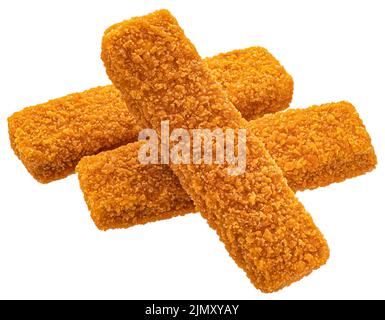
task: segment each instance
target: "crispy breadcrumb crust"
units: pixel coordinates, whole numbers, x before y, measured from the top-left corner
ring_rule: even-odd
[[[289,110],[271,115],[267,115],[257,120],[251,122],[257,131],[259,136],[263,141],[266,147],[284,173],[290,187],[296,191],[300,191],[324,186],[363,174],[374,169],[377,163],[377,158],[368,133],[354,106],[350,102],[343,101],[338,103],[330,103],[305,109]]]
[[[255,119],[269,113],[277,112],[286,109],[289,105],[292,99],[293,91],[293,79],[286,71],[282,65],[265,49],[261,47],[253,47],[247,51],[241,50],[235,50],[231,52],[219,54],[213,58],[209,58],[205,59],[205,63],[213,73],[215,77],[221,84],[231,98],[232,103],[236,106],[246,120],[250,120]],[[237,75],[247,72],[247,77],[240,77]]]
[[[363,174],[374,169],[377,162],[375,153],[371,143],[370,137],[353,105],[347,102],[339,102],[310,107],[306,109],[291,110],[266,116],[250,122],[248,126],[253,126],[269,152],[281,169],[293,191],[309,189],[324,186]],[[195,211],[194,203],[180,185],[179,180],[167,165],[144,165],[139,163],[138,158],[139,151],[144,142],[138,142],[89,157],[84,157],[76,168],[81,188],[96,226],[102,230],[124,228],[177,216]]]
[[[135,142],[110,151],[102,152],[97,155],[82,158],[76,169],[81,187],[92,218],[99,229],[104,230],[112,228],[125,228],[140,224],[161,220],[188,213],[194,210],[194,203],[190,199],[169,167],[165,165],[143,165],[138,162],[138,151],[145,142]]]
[[[93,155],[105,150],[110,150],[137,140],[139,125],[133,118],[123,101],[118,90],[110,85],[91,89],[81,93],[72,94],[49,102],[28,108],[16,113],[8,119],[9,127],[9,134],[12,148],[34,178],[43,183],[63,178],[74,172],[74,168],[83,156]],[[293,88],[292,78],[279,63],[266,49],[258,47],[245,48],[205,59],[208,67],[212,69],[215,77],[224,87],[228,88],[230,97],[247,119],[253,119],[267,113],[287,108],[291,100]]]
[[[288,186],[281,171],[257,137],[249,134],[247,144],[247,172],[241,175],[235,176],[228,175],[228,165],[174,165],[170,166],[202,215],[207,219],[210,226],[215,229],[235,262],[245,271],[256,288],[266,292],[276,291],[307,275],[325,263],[329,256],[328,246],[322,234],[314,224],[310,216]],[[110,27],[105,33],[102,44],[102,57],[111,80],[122,93],[128,107],[135,116],[159,132],[161,120],[170,120],[170,130],[177,128],[245,128],[247,124],[230,101],[226,93],[203,64],[194,46],[185,36],[174,17],[165,9],[143,17],[138,17]]]
[[[53,100],[43,104],[27,108],[14,114],[8,119],[9,133],[12,148],[33,177],[41,183],[46,183],[63,178],[74,172],[75,167],[82,157],[86,155],[92,155],[102,151],[112,149],[136,140],[139,128],[124,103],[118,90],[111,85],[91,89],[81,93],[77,93]]]

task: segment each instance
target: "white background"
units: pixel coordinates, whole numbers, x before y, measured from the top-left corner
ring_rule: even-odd
[[[384,195],[385,45],[385,1],[197,1],[36,1],[1,1],[0,8],[0,160],[0,298],[180,298],[248,299],[345,298],[385,298],[385,214]],[[295,80],[295,91],[292,107],[301,107],[333,101],[348,100],[355,105],[372,137],[379,162],[377,169],[369,174],[321,189],[297,194],[329,241],[331,256],[328,264],[304,279],[277,293],[267,295],[257,291],[229,256],[216,235],[199,215],[191,215],[119,231],[99,232],[92,223],[75,176],[47,185],[41,185],[32,179],[14,155],[9,145],[6,118],[24,107],[109,82],[100,59],[100,44],[104,29],[112,24],[136,15],[143,15],[160,8],[170,9],[203,56],[250,46],[264,46],[278,58]]]

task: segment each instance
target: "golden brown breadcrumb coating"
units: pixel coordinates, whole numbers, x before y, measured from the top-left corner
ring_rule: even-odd
[[[34,178],[43,183],[63,178],[74,172],[74,168],[83,156],[93,155],[105,150],[110,150],[127,143],[137,141],[139,127],[122,100],[119,91],[110,85],[91,89],[81,93],[72,94],[49,102],[28,108],[16,113],[8,120],[11,145],[17,155]],[[291,77],[273,56],[266,49],[258,47],[253,47],[218,55],[205,60],[207,64],[218,81],[229,90],[230,99],[236,104],[247,119],[253,119],[266,113],[278,111],[288,107],[293,93],[293,82]]]
[[[81,93],[72,94],[62,98],[56,99],[40,105],[30,107],[14,114],[8,119],[9,133],[12,148],[33,177],[40,182],[45,183],[65,177],[73,172],[80,159],[86,155],[92,155],[102,151],[112,149],[136,140],[139,128],[122,100],[118,90],[111,85],[91,89]]]
[[[374,169],[377,162],[370,137],[353,105],[347,102],[339,102],[310,107],[306,109],[290,110],[266,116],[250,122],[248,126],[253,126],[269,152],[281,168],[292,191],[316,188],[363,174]],[[103,152],[97,155],[83,158],[76,168],[81,188],[96,226],[102,230],[127,227],[177,216],[195,211],[194,203],[180,185],[179,180],[167,165],[140,164],[138,160],[139,149],[144,142],[137,142],[109,151]]]
[[[125,228],[139,224],[161,220],[188,213],[195,210],[194,204],[181,186],[178,179],[167,165],[148,165],[140,164],[138,160],[139,147],[145,142],[140,141],[129,144],[116,149],[100,153],[96,155],[82,158],[76,169],[81,187],[92,218],[98,228],[104,230],[115,228]]]
[[[266,292],[276,291],[307,275],[325,263],[329,256],[328,246],[323,236],[293,192],[288,186],[282,172],[251,128],[248,132],[246,154],[247,172],[241,175],[228,175],[229,164],[218,165],[192,164],[170,166],[202,215],[217,232],[231,256],[246,273],[256,288]],[[194,128],[246,128],[247,123],[231,102],[226,93],[204,65],[194,46],[185,36],[174,17],[165,9],[143,17],[138,17],[110,27],[105,33],[102,44],[102,55],[109,77],[120,91],[133,115],[160,133],[160,121],[167,119],[170,123],[170,129],[183,128],[190,130]]]
[[[278,165],[282,170],[291,188],[296,191],[315,188],[328,185],[335,182],[339,182],[365,173],[374,169],[377,163],[377,159],[368,132],[353,105],[348,102],[344,101],[337,103],[331,103],[318,106],[313,106],[307,109],[289,110],[271,115],[267,115],[257,120],[251,122],[256,129],[260,137]]]
[[[253,47],[246,51],[242,50],[235,50],[227,53],[223,53],[211,58],[206,58],[204,61],[215,77],[222,85],[229,96],[231,101],[241,113],[246,120],[250,120],[255,119],[269,113],[277,112],[286,109],[289,105],[292,99],[293,91],[293,82],[292,78],[272,55],[265,49],[261,47]],[[247,77],[238,77],[247,70]],[[251,63],[254,68],[249,68]]]

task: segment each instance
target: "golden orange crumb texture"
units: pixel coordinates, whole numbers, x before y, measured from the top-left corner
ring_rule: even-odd
[[[74,172],[76,165],[83,156],[95,154],[102,151],[112,149],[136,140],[139,128],[127,109],[121,98],[119,91],[112,86],[95,88],[81,93],[72,94],[65,97],[53,100],[43,104],[27,108],[14,114],[8,121],[11,144],[16,154],[34,178],[43,183],[63,178]]]
[[[347,102],[339,102],[310,107],[305,109],[296,109],[267,115],[248,124],[263,141],[266,148],[279,166],[293,191],[311,189],[337,182],[363,174],[374,169],[377,162],[370,138],[353,105]],[[195,205],[181,186],[179,180],[167,165],[140,164],[137,156],[143,142],[138,142],[82,159],[77,167],[79,182],[95,223],[99,229],[104,230],[115,228],[124,228],[168,218],[196,211]]]
[[[34,178],[43,183],[63,178],[73,173],[76,166],[82,157],[96,154],[105,150],[110,150],[137,140],[140,125],[134,119],[124,103],[118,90],[111,85],[91,89],[81,93],[76,93],[38,105],[30,107],[16,113],[8,119],[9,133],[12,147],[17,155]],[[229,90],[229,97],[238,107],[247,119],[253,119],[267,113],[282,110],[289,106],[293,91],[293,81],[291,77],[280,64],[266,49],[259,47],[253,47],[221,54],[205,60],[218,82]]]
[[[247,140],[247,170],[245,174],[236,176],[227,174],[228,165],[170,165],[182,186],[194,202],[196,207],[216,231],[233,259],[246,273],[257,288],[265,292],[276,291],[307,275],[325,263],[329,256],[328,246],[323,236],[293,192],[288,186],[282,172],[257,137],[249,135]],[[146,16],[135,18],[113,26],[105,32],[102,45],[102,57],[109,77],[120,91],[134,117],[158,131],[161,120],[168,119],[170,123],[170,130],[177,128],[247,128],[247,123],[231,102],[225,91],[212,75],[199,56],[194,46],[185,36],[174,17],[165,9]]]
[[[370,137],[354,106],[346,101],[288,110],[293,94],[293,79],[276,58],[263,47],[253,47],[219,54],[213,57],[202,59],[173,16],[166,10],[160,10],[145,16],[133,18],[114,25],[106,30],[102,42],[102,58],[108,75],[113,84],[75,93],[21,110],[8,118],[9,137],[12,148],[27,170],[38,182],[47,183],[64,178],[76,171],[82,191],[93,221],[100,230],[125,228],[196,212],[200,212],[217,234],[236,264],[243,269],[255,287],[264,292],[277,291],[306,276],[326,263],[329,257],[329,247],[323,235],[314,223],[310,215],[296,197],[294,192],[322,187],[367,173],[375,168],[377,160]],[[245,142],[245,171],[238,174],[230,174],[231,163],[147,164],[140,163],[138,156],[146,141],[137,141],[141,128],[152,128],[161,137],[161,122],[168,120],[169,132],[182,128],[191,135],[195,129],[246,129],[246,138],[235,134],[237,142]],[[218,141],[214,138],[211,150],[216,150]],[[170,139],[171,148],[177,143]],[[203,145],[195,148],[204,152]]]

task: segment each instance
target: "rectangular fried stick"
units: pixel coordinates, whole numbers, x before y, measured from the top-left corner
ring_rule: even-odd
[[[140,128],[123,102],[118,90],[111,85],[91,89],[81,93],[76,93],[38,105],[30,107],[16,113],[8,119],[11,146],[32,176],[40,182],[46,183],[63,178],[74,172],[74,168],[83,156],[93,155],[105,150],[110,150],[137,140],[138,134]],[[293,86],[292,78],[279,63],[266,49],[259,47],[253,47],[246,49],[233,51],[205,59],[206,66],[211,70],[217,81],[225,87],[231,99],[246,119],[254,119],[266,113],[278,111],[287,108],[292,98]]]
[[[370,137],[353,105],[347,102],[339,102],[310,107],[306,109],[290,110],[265,116],[248,124],[254,128],[272,157],[281,168],[290,188],[294,191],[316,188],[363,174],[374,169],[377,161]],[[138,159],[139,150],[144,142],[137,142],[93,156],[83,158],[76,168],[81,188],[91,213],[92,218],[98,228],[102,230],[117,228],[124,228],[190,213],[195,211],[194,203],[181,186],[179,180],[167,165],[155,164],[142,165]]]
[[[307,275],[325,263],[329,256],[328,246],[323,236],[286,182],[281,171],[262,144],[248,129],[246,155],[246,173],[239,175],[229,175],[230,164],[216,165],[195,164],[169,165],[185,190],[194,202],[196,207],[207,220],[210,226],[215,229],[233,259],[246,273],[255,287],[265,292],[272,292],[278,290]],[[105,33],[102,44],[102,57],[111,80],[120,91],[133,115],[160,134],[160,124],[162,120],[169,120],[170,131],[177,128],[193,129],[197,128],[214,129],[219,128],[246,128],[247,123],[231,102],[221,85],[217,83],[207,67],[203,63],[194,46],[185,36],[174,17],[165,9],[146,16],[135,18],[110,27]]]

